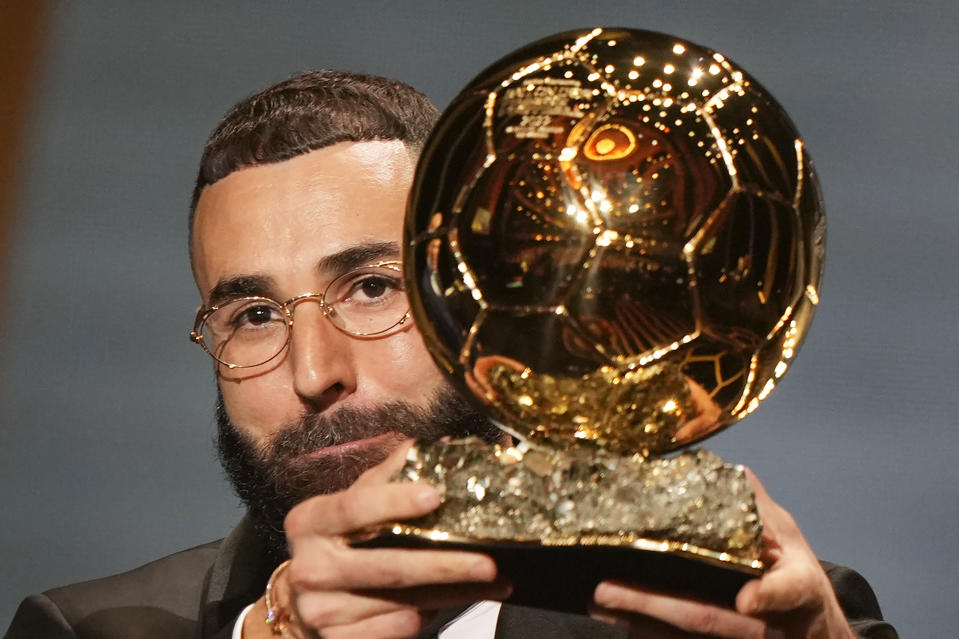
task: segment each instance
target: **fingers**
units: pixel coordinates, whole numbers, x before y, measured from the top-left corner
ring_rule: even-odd
[[[381,484],[355,485],[346,491],[313,497],[294,507],[287,516],[284,524],[288,539],[293,547],[299,539],[315,535],[341,535],[362,530],[379,524],[422,516],[434,510],[440,504],[440,496],[436,489],[427,484],[407,482]]]
[[[440,504],[439,492],[428,484],[386,481],[402,466],[409,445],[404,445],[382,464],[369,470],[346,491],[312,498],[292,508],[284,523],[293,560],[284,575],[299,622],[305,628],[321,629],[323,637],[411,636],[418,632],[430,610],[487,599],[501,599],[509,595],[509,585],[495,582],[498,569],[492,559],[482,554],[453,551],[417,550],[390,548],[352,548],[345,539],[351,534],[373,526],[423,516]]]
[[[461,584],[454,586],[427,586],[400,591],[376,590],[349,593],[345,592],[307,592],[297,597],[296,604],[299,618],[311,627],[325,628],[350,624],[369,618],[405,610],[435,610],[463,605],[481,600],[503,600],[511,594],[512,589],[506,581],[489,584]]]
[[[497,577],[497,568],[492,559],[482,554],[453,551],[441,551],[394,549],[353,549],[345,544],[321,539],[304,548],[302,554],[295,555],[288,571],[290,581],[297,590],[311,589],[325,591],[388,588],[403,588],[433,584],[449,584],[461,582],[492,582]]]
[[[595,618],[626,627],[636,634],[646,637],[700,637],[704,635],[729,638],[804,636],[852,637],[851,632],[828,579],[790,514],[771,499],[754,474],[747,469],[746,473],[755,493],[757,506],[764,525],[765,558],[769,567],[761,577],[746,583],[737,595],[735,611],[728,609],[647,589],[639,586],[609,581],[601,583],[594,592],[596,606],[590,612]]]
[[[439,495],[432,486],[413,483],[390,483],[366,486],[354,486],[343,492],[315,497],[292,509],[286,520],[286,531],[293,561],[288,571],[291,583],[299,590],[311,589],[324,591],[381,588],[403,588],[433,584],[465,582],[492,582],[496,577],[497,569],[492,559],[482,554],[452,551],[408,550],[392,548],[359,549],[350,547],[343,536],[374,525],[421,516],[433,510],[439,503]]]
[[[399,444],[384,461],[368,469],[354,482],[353,486],[360,486],[386,483],[403,467],[409,450],[416,443],[412,440],[406,440]]]
[[[705,603],[662,593],[619,582],[607,581],[599,584],[594,594],[595,602],[600,608],[595,611],[595,616],[621,625],[626,624],[636,634],[646,633],[656,637],[684,637],[690,634],[707,635],[732,639],[757,639],[771,636],[764,620],[740,614],[736,611]]]
[[[389,481],[403,465],[410,443],[403,443],[382,463],[368,470],[346,491],[313,497],[292,508],[284,523],[292,560],[283,576],[290,602],[302,627],[321,631],[323,637],[387,637],[416,635],[430,611],[485,599],[504,599],[512,591],[508,584],[496,581],[497,567],[491,558],[482,554],[445,550],[416,550],[392,548],[353,548],[346,541],[351,534],[384,524],[416,518],[427,514],[440,505],[440,495],[434,487],[422,483]]]
[[[503,582],[495,582],[496,566],[492,559],[483,555],[461,552],[394,549],[356,549],[337,541],[319,537],[315,542],[300,547],[302,552],[294,557],[285,574],[290,589],[293,593],[297,618],[307,628],[322,629],[323,637],[413,636],[418,632],[425,612],[486,599],[502,599],[509,596],[512,587]]]
[[[739,611],[748,614],[760,614],[774,612],[784,612],[821,605],[823,598],[831,594],[831,587],[819,563],[791,515],[771,498],[755,474],[747,468],[746,474],[754,491],[758,510],[764,525],[765,559],[770,566],[762,577],[748,582],[737,595],[736,606]]]
[[[835,600],[832,587],[820,564],[803,540],[801,545],[791,544],[784,548],[780,557],[760,578],[752,580],[743,586],[736,598],[736,609],[744,614],[757,615],[772,613],[781,613],[803,610],[810,612],[816,612]]]

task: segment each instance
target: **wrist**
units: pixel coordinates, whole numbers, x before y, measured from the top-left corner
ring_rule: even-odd
[[[286,560],[276,568],[268,581],[264,594],[253,605],[243,622],[242,639],[275,639],[279,636],[283,639],[301,639],[302,635],[296,624],[296,618],[292,610],[289,584],[284,574],[290,562]]]
[[[260,597],[252,606],[244,617],[242,621],[241,639],[273,639],[273,633],[265,621],[267,614],[267,610],[264,598]]]

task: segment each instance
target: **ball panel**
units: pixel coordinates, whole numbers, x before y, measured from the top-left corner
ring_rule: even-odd
[[[749,349],[759,349],[778,325],[788,317],[803,291],[805,262],[802,252],[801,228],[796,211],[789,204],[746,191],[739,191],[730,194],[692,242],[693,248],[689,251],[695,279],[695,288],[701,310],[700,322],[703,332]]]
[[[796,198],[795,205],[802,227],[803,252],[806,262],[806,271],[802,276],[808,287],[812,289],[809,301],[814,305],[818,303],[818,292],[821,282],[825,255],[826,233],[825,205],[814,165],[804,146],[801,146],[804,171],[800,174],[801,181]]]
[[[561,184],[556,179],[556,166],[548,161],[510,162],[497,161],[485,169],[473,188],[466,195],[456,218],[457,239],[463,258],[469,265],[485,301],[497,306],[536,307],[556,306],[564,298],[571,281],[578,273],[592,243],[592,235],[582,223],[558,209],[564,198]]]
[[[598,246],[576,287],[578,294],[565,300],[569,313],[584,329],[592,341],[598,344],[620,365],[632,364],[643,358],[655,360],[654,352],[692,337],[696,331],[694,297],[688,286],[688,267],[679,252],[668,259],[645,258],[640,247],[621,245]]]
[[[798,288],[791,315],[777,326],[768,339],[757,351],[754,364],[756,383],[744,399],[744,406],[734,416],[739,419],[753,412],[775,387],[793,362],[811,323],[814,311],[819,302],[825,244],[825,217],[821,193],[812,163],[805,151],[802,156],[804,169],[801,176],[796,208],[801,232],[799,236],[804,268],[801,276],[797,276]]]
[[[651,94],[660,93],[685,103],[704,104],[712,95],[736,82],[737,69],[720,54],[708,48],[666,34],[650,31],[619,29],[604,29],[602,33],[590,39],[582,49],[581,57],[589,61],[617,89]],[[572,34],[564,34],[573,39]]]
[[[798,133],[787,115],[747,76],[739,73],[740,81],[722,90],[710,99],[702,110],[710,116],[717,130],[717,136],[724,140],[735,171],[737,182],[744,188],[749,188],[768,195],[777,196],[788,202],[794,202],[802,168],[797,147],[799,140]]]
[[[457,358],[481,309],[473,291],[465,283],[447,239],[441,227],[434,236],[424,235],[417,240],[409,243],[406,258],[406,277],[410,298],[411,312],[414,317],[431,317],[431,322],[418,322],[418,326],[431,353],[444,370],[452,372],[459,366]]]
[[[473,94],[459,96],[445,112],[428,139],[420,156],[409,200],[405,226],[405,236],[407,243],[429,229],[435,229],[434,215],[440,213],[445,221],[451,219],[455,203],[471,186],[479,176],[485,158],[483,97]],[[437,157],[445,158],[444,162],[430,161]]]
[[[749,365],[751,357],[750,352],[707,336],[701,336],[692,343],[678,351],[674,357],[684,375],[704,389],[710,398],[723,413],[727,420],[737,406],[743,403],[744,392],[747,388]]]

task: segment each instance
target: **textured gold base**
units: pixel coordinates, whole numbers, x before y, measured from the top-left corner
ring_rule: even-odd
[[[762,529],[752,491],[741,467],[728,465],[715,455],[698,449],[668,458],[623,457],[584,443],[563,451],[540,448],[490,446],[475,438],[414,446],[395,481],[425,481],[439,488],[444,500],[437,510],[417,520],[393,523],[354,539],[355,545],[473,550],[494,556],[503,574],[513,580],[519,602],[548,608],[584,610],[596,584],[605,579],[623,579],[730,604],[742,583],[764,571],[760,558]]]

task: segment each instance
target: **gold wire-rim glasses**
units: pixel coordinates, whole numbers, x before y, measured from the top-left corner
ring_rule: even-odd
[[[376,338],[404,324],[410,317],[409,304],[405,304],[405,311],[390,325],[382,329],[368,332],[351,330],[338,324],[333,318],[337,313],[335,305],[327,302],[328,293],[338,284],[361,272],[372,269],[384,268],[401,273],[401,262],[392,260],[365,265],[346,271],[329,282],[322,293],[306,292],[283,302],[264,296],[246,296],[229,299],[219,304],[207,307],[203,305],[198,307],[193,327],[189,335],[191,341],[197,344],[216,361],[232,369],[256,367],[268,363],[285,351],[291,340],[295,306],[300,302],[311,299],[318,301],[323,317],[342,333],[359,338]],[[286,338],[271,356],[259,362],[248,364],[237,364],[221,359],[210,347],[204,338],[203,329],[208,319],[221,308],[240,302],[255,302],[262,301],[283,310]]]

